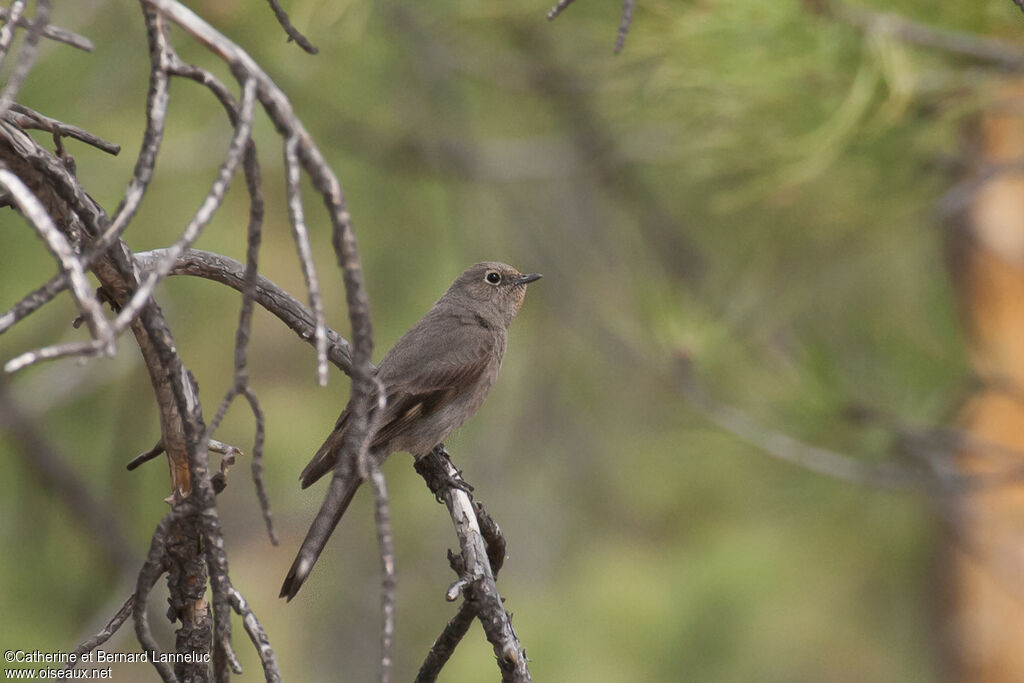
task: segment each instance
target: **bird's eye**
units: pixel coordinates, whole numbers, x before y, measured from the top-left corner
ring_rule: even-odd
[[[501,281],[501,276],[498,272],[494,271],[488,271],[484,279],[489,283],[493,285],[498,285]]]

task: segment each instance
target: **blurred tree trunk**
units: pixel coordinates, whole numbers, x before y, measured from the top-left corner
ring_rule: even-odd
[[[983,382],[964,404],[957,417],[959,426],[982,442],[1003,448],[975,447],[959,453],[958,465],[963,475],[999,478],[1024,466],[1024,336],[1024,96],[1024,83],[1001,89],[973,128],[969,183],[977,183],[955,229],[952,253],[964,320],[968,327],[971,363]],[[948,502],[952,525],[945,569],[950,591],[942,621],[952,680],[991,683],[1024,681],[1024,480],[1018,475],[1008,483],[963,488]]]

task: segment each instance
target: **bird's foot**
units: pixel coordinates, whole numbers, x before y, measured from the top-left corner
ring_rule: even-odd
[[[417,459],[414,466],[417,472],[423,477],[431,491],[439,502],[444,502],[443,494],[445,490],[457,489],[471,495],[474,489],[471,485],[462,478],[462,472],[453,465],[450,457],[443,444],[439,444],[425,456]]]

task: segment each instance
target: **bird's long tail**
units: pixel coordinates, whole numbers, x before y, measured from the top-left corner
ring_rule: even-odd
[[[289,601],[297,594],[324,548],[330,537],[363,481],[354,468],[346,468],[348,472],[339,470],[331,480],[327,495],[311,526],[285,579],[279,595]]]
[[[343,444],[348,413],[347,408],[339,418],[335,427],[300,474],[300,482],[303,489],[307,488],[326,474],[332,471],[338,461]]]

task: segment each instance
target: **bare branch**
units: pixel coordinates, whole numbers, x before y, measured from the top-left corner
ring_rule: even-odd
[[[381,603],[382,620],[381,631],[381,683],[390,683],[392,677],[394,632],[395,628],[395,557],[393,539],[391,530],[388,497],[384,475],[375,463],[370,470],[370,478],[373,484],[375,497],[375,519],[378,532],[378,542],[382,568]]]
[[[25,317],[49,302],[58,294],[68,287],[69,281],[66,272],[62,271],[49,281],[24,297],[0,316],[0,335]],[[84,270],[83,258],[77,260]]]
[[[152,633],[148,620],[147,600],[149,594],[164,571],[166,535],[173,511],[163,517],[154,532],[147,558],[138,576],[132,612],[138,639],[164,683],[173,683],[178,680],[168,663],[158,660],[159,647]]]
[[[299,185],[300,171],[297,153],[298,139],[295,135],[286,140],[284,149],[286,174],[286,185],[289,215],[309,295],[310,303],[316,320],[315,341],[317,352],[317,373],[319,384],[325,387],[327,383],[326,328],[324,308],[307,228],[305,222]]]
[[[100,303],[86,277],[78,257],[65,237],[56,227],[44,207],[23,182],[5,166],[0,165],[0,183],[9,193],[23,214],[44,240],[49,250],[58,260],[63,271],[68,277],[72,292],[85,319],[98,348],[109,354],[113,352],[113,332],[101,309]],[[5,320],[9,314],[5,314],[4,319],[0,319],[0,326],[10,326]]]
[[[684,397],[707,418],[722,429],[773,457],[824,475],[856,483],[885,488],[904,488],[915,484],[914,477],[896,467],[885,465],[872,466],[856,461],[848,456],[825,449],[804,444],[785,434],[764,429],[733,408],[716,402],[701,389],[694,378],[690,360],[682,355],[676,357],[678,372],[678,386]]]
[[[626,38],[632,23],[634,10],[635,0],[623,0],[621,17],[616,40],[613,50],[615,54],[621,53],[625,43]]]
[[[417,674],[416,683],[433,683],[469,629],[476,615],[473,604],[468,601],[464,601],[457,612],[446,624],[442,632],[432,645]],[[504,561],[506,548],[506,543],[498,526],[479,501],[474,501],[474,507],[487,548],[487,554],[496,580]],[[444,482],[444,472],[427,471],[431,464],[426,462],[422,471],[417,468],[431,486],[432,491],[442,485],[452,485]]]
[[[439,636],[432,645],[428,654],[418,672],[414,683],[432,683],[436,681],[441,671],[471,626],[476,615],[472,605],[468,601],[464,601],[457,612],[447,623]]]
[[[233,587],[229,591],[229,597],[231,605],[235,612],[243,618],[243,625],[245,630],[256,649],[261,661],[267,683],[277,683],[281,682],[281,677],[275,654],[271,646],[267,635],[257,618],[240,592]]]
[[[83,51],[90,52],[94,49],[93,43],[87,38],[52,24],[47,24],[42,27],[42,37],[69,45]],[[19,16],[13,23],[20,28],[31,29],[34,22],[28,19]],[[0,20],[10,25],[9,17],[14,12],[5,8],[0,8]]]
[[[49,0],[37,0],[36,7],[36,14],[22,44],[14,69],[0,95],[0,119],[4,116],[11,105],[33,65],[37,52],[38,41],[49,19]],[[7,54],[5,49],[3,54]]]
[[[547,13],[547,19],[552,20],[556,18],[575,1],[573,0],[558,0],[557,4]]]
[[[74,668],[83,654],[91,651],[104,643],[115,634],[134,612],[135,594],[129,596],[122,606],[109,621],[99,632],[82,643],[74,649],[73,653],[77,661],[68,662],[66,669]]]
[[[20,104],[12,103],[10,110],[7,114],[7,118],[22,129],[36,129],[52,133],[53,135],[73,138],[95,147],[109,154],[116,155],[120,152],[120,145],[106,141],[99,137],[75,126],[67,124],[44,115]]]
[[[162,441],[158,441],[151,449],[140,454],[134,458],[127,464],[126,469],[131,471],[143,464],[157,457],[165,452]]]
[[[495,578],[487,548],[470,494],[460,485],[461,477],[442,444],[416,462],[416,468],[433,492],[444,500],[448,508],[459,539],[461,552],[461,576],[449,591],[448,599],[456,599],[451,594],[453,588],[462,591],[482,625],[488,640],[492,645],[504,680],[521,682],[531,680],[526,656],[511,624],[511,617],[505,609],[495,583]]]
[[[255,393],[250,387],[246,387],[244,394],[248,401],[256,421],[256,431],[252,455],[251,471],[265,525],[272,545],[278,545],[278,539],[274,528],[269,499],[266,489],[263,464],[265,433],[265,416]]]
[[[632,22],[635,5],[635,0],[623,0],[620,22],[618,29],[616,41],[613,50],[615,54],[619,54],[623,48],[629,30]],[[558,0],[557,4],[546,14],[548,21],[555,19],[576,0]]]
[[[892,37],[897,40],[922,47],[934,49],[971,60],[990,63],[999,68],[1009,71],[1018,71],[1024,68],[1024,50],[1013,44],[995,39],[966,33],[933,27],[896,14],[874,11],[835,0],[816,1],[808,0],[807,4],[814,10],[828,16],[834,17],[866,33],[876,33]]]
[[[137,315],[148,299],[156,285],[169,273],[178,255],[190,246],[197,239],[220,205],[239,165],[250,136],[256,85],[251,79],[244,85],[240,120],[225,159],[221,166],[216,179],[182,235],[168,250],[165,260],[156,264],[155,268],[151,270],[129,302],[123,306],[115,322],[115,330],[119,332],[126,328]]]
[[[147,303],[154,288],[167,274],[173,265],[176,255],[188,248],[198,237],[219,206],[239,164],[250,134],[255,90],[255,82],[249,81],[245,87],[241,120],[237,128],[226,157],[215,180],[200,207],[177,242],[169,248],[165,260],[156,264],[128,301],[123,305],[111,328],[115,337],[121,334],[133,321]],[[12,373],[38,362],[74,355],[93,356],[103,354],[110,343],[101,337],[92,342],[61,344],[25,353],[6,363],[5,371]]]
[[[80,256],[79,260],[83,269],[91,267],[96,258],[107,251],[116,241],[134,216],[151,181],[156,158],[163,138],[168,102],[168,78],[167,71],[172,52],[167,41],[165,21],[153,12],[145,12],[151,66],[146,108],[146,128],[131,180],[126,188],[124,197],[111,221],[88,210],[92,208],[79,187],[64,169],[49,164],[44,152],[27,134],[15,135],[15,131],[6,128],[9,143],[18,149],[21,156],[52,177],[58,191],[64,193],[66,199],[83,217],[106,229],[91,242],[90,249]],[[0,333],[47,303],[68,286],[67,276],[62,273],[18,302],[0,318]]]
[[[255,292],[255,301],[283,322],[304,341],[315,346],[315,322],[313,314],[301,302],[264,276],[259,276]],[[179,255],[169,275],[188,275],[211,280],[228,286],[240,292],[244,290],[244,266],[238,261],[222,255],[195,249],[189,249]],[[326,334],[328,341],[327,358],[347,375],[352,373],[351,344],[333,329],[327,327]],[[149,252],[141,252],[134,255],[141,271],[147,270],[166,256],[166,250],[154,250]]]
[[[319,50],[300,32],[292,25],[287,14],[280,5],[278,0],[268,0],[271,8],[278,22],[287,34],[289,42],[293,41],[309,54],[317,54]]]
[[[14,38],[15,28],[22,19],[22,15],[25,9],[26,0],[14,0],[11,5],[10,9],[4,11],[6,22],[1,30],[0,28],[0,67],[2,67]]]
[[[302,124],[296,116],[287,97],[248,54],[191,11],[173,0],[145,0],[148,5],[157,9],[227,62],[237,78],[251,78],[257,82],[257,94],[266,112],[284,137],[297,139],[299,158],[314,186],[323,197],[333,224],[333,241],[339,264],[343,270],[350,318],[353,331],[353,421],[352,437],[360,441],[365,430],[365,416],[370,384],[370,357],[372,350],[372,328],[370,324],[368,300],[362,280],[356,243],[345,199],[340,184]]]
[[[59,344],[32,351],[26,352],[5,363],[4,370],[7,374],[14,374],[25,368],[38,363],[72,356],[93,357],[105,355],[101,347],[95,342],[70,342],[63,344]]]

